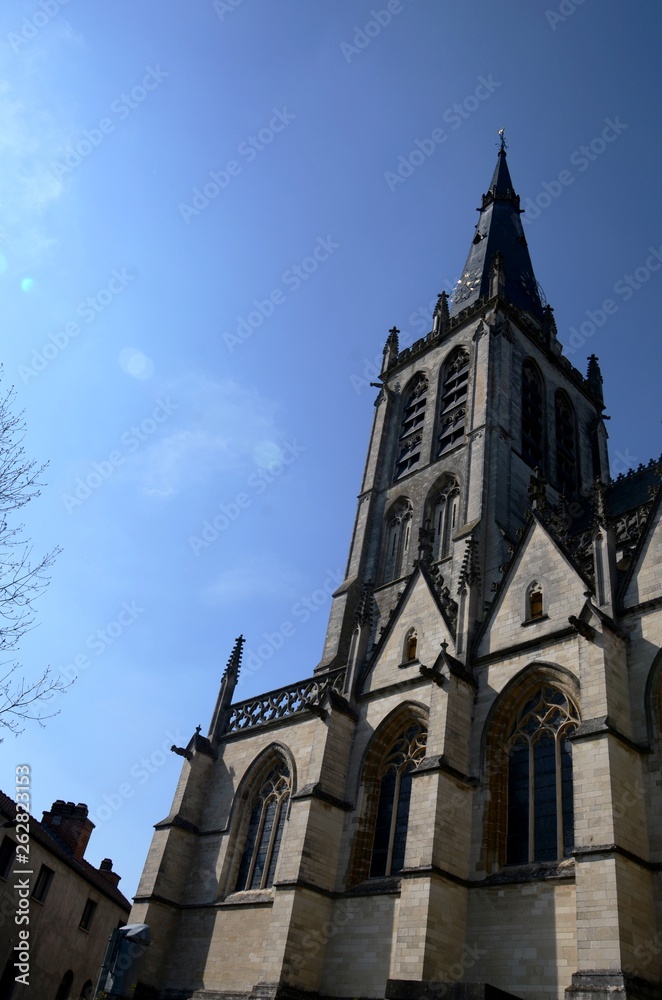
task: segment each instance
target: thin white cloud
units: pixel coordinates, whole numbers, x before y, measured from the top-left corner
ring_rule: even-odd
[[[165,394],[177,408],[149,442],[136,452],[132,465],[144,493],[155,498],[172,496],[191,483],[198,485],[216,475],[255,466],[255,455],[268,445],[275,449],[281,435],[275,423],[276,405],[231,379],[214,380],[205,376],[189,375],[169,385]]]

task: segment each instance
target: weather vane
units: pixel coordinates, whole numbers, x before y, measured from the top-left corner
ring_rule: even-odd
[[[498,132],[500,139],[500,151],[504,151],[508,148],[505,139],[505,128],[501,128]]]

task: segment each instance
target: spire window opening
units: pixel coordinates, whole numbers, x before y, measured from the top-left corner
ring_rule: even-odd
[[[396,503],[387,522],[384,569],[383,578],[384,583],[400,578],[405,572],[409,550],[413,511],[411,503],[408,499],[402,499]]]
[[[544,469],[543,454],[543,387],[542,378],[535,364],[531,360],[526,360],[523,365],[522,376],[522,429],[521,452],[522,457],[527,464],[533,468]]]
[[[426,375],[418,374],[406,395],[400,430],[398,457],[396,463],[394,479],[397,480],[418,467],[420,463],[422,432],[425,416],[425,410],[427,401],[428,381]]]
[[[568,498],[574,498],[578,492],[578,467],[574,410],[564,390],[558,390],[555,397],[556,451],[556,475],[559,491]]]
[[[459,524],[459,505],[460,493],[458,481],[454,477],[450,477],[443,485],[433,504],[434,518],[433,516],[434,531],[435,559],[440,560],[450,555],[452,537]]]
[[[443,367],[439,411],[439,429],[437,447],[437,457],[450,451],[463,440],[465,432],[469,369],[469,353],[460,347]]]

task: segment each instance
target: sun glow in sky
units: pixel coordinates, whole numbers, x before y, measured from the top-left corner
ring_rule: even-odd
[[[238,0],[119,0],[112,4],[59,3],[45,20],[37,0],[16,0],[0,10],[0,277],[5,385],[13,383],[28,426],[26,454],[50,463],[42,495],[22,513],[36,553],[63,546],[20,657],[29,676],[48,666],[76,681],[51,703],[58,716],[3,743],[5,790],[11,794],[14,763],[31,763],[36,816],[57,798],[87,803],[97,826],[87,853],[93,864],[112,857],[126,895],[134,894],[155,823],[168,814],[182,762],[168,748],[186,744],[198,723],[207,730],[223,670],[236,636],[245,634],[249,662],[236,694],[241,698],[310,675],[319,660],[332,591],[342,579],[373,412],[374,382],[389,327],[399,326],[403,346],[428,332],[436,294],[459,279],[505,125],[510,171],[526,212],[523,222],[536,275],[555,311],[559,335],[573,364],[585,372],[587,355],[596,352],[602,364],[613,474],[661,453],[659,303],[662,294],[660,200],[659,7],[604,0],[517,2],[393,0],[387,3]]]

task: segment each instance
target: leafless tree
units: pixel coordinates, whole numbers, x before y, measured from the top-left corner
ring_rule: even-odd
[[[36,721],[43,725],[43,720],[57,714],[48,703],[69,684],[62,676],[53,676],[50,667],[43,668],[35,677],[29,677],[15,657],[23,636],[35,626],[34,602],[50,581],[47,573],[59,551],[59,547],[38,559],[34,558],[22,523],[13,523],[16,512],[40,495],[41,479],[47,463],[41,465],[27,458],[23,446],[26,430],[23,412],[14,415],[15,392],[11,387],[0,398],[0,728],[16,734],[23,731],[27,721]]]

